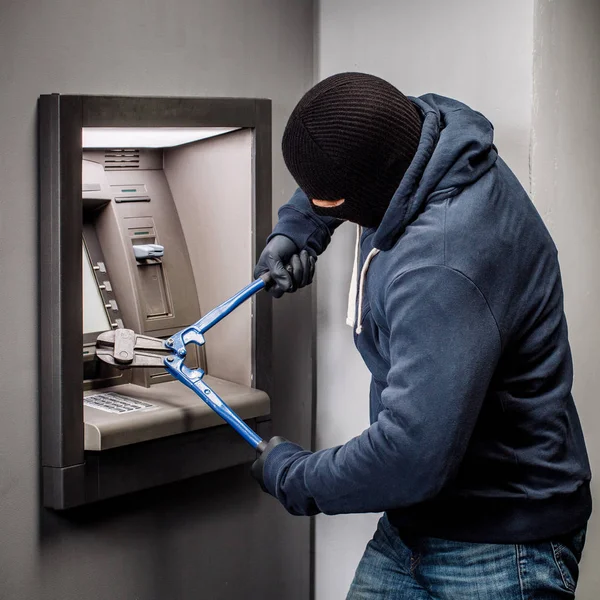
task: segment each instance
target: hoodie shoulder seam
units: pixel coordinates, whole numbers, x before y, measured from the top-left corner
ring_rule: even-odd
[[[499,336],[500,348],[504,347],[503,338],[499,324],[493,312],[486,296],[475,282],[471,278],[461,271],[447,265],[432,263],[433,264],[422,265],[405,270],[395,276],[388,285],[385,290],[384,297],[387,297],[390,288],[399,280],[406,275],[418,271],[430,268],[437,268],[446,270],[455,273],[470,283],[477,291],[485,303],[489,313],[492,318]]]

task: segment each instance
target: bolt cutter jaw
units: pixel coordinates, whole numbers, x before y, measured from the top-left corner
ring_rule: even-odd
[[[117,329],[103,333],[98,336],[96,344],[96,354],[99,359],[106,363],[121,369],[142,367],[163,367],[166,356],[172,351],[165,346],[164,340],[138,334],[129,329]]]

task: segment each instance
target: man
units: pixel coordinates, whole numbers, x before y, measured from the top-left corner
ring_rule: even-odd
[[[351,315],[356,344],[371,374],[371,427],[345,445],[313,453],[281,438],[272,439],[253,467],[254,477],[294,515],[385,512],[358,568],[348,599],[474,599],[497,600],[573,598],[591,503],[589,487],[590,471],[582,432],[572,397],[572,362],[563,307],[563,295],[556,247],[524,189],[496,152],[492,125],[480,114],[456,101],[435,95],[409,99],[384,80],[365,74],[343,73],[324,80],[306,94],[292,113],[283,137],[283,156],[300,189],[279,212],[279,220],[257,265],[256,276],[269,271],[276,282],[272,292],[276,297],[310,283],[316,257],[325,250],[336,227],[346,220],[362,227]]]

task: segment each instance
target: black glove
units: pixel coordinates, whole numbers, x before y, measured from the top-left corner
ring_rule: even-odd
[[[284,437],[276,436],[271,438],[262,451],[259,457],[254,462],[252,465],[251,470],[252,477],[259,483],[263,491],[268,492],[264,483],[263,470],[264,464],[269,453],[275,446],[288,441]]]
[[[280,298],[285,292],[293,292],[310,284],[314,276],[316,258],[310,255],[307,250],[298,251],[296,244],[290,239],[283,235],[277,235],[270,240],[261,254],[254,271],[255,279],[268,272],[274,283],[268,289],[269,293],[276,298]]]

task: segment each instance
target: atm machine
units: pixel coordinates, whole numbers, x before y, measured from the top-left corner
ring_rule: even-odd
[[[270,178],[270,101],[251,99],[140,98],[50,95],[40,97],[40,408],[43,505],[62,510],[252,461],[256,454],[191,390],[172,378],[164,369],[119,370],[96,359],[96,340],[100,332],[121,328],[164,339],[195,321],[251,281],[253,265],[271,226]],[[206,371],[205,381],[262,437],[270,436],[271,307],[269,295],[262,293],[247,302],[207,334],[205,347],[189,346],[185,365]]]

